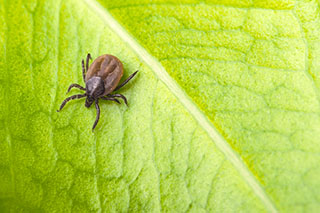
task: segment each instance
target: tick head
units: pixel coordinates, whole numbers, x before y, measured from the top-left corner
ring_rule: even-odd
[[[91,96],[87,96],[85,103],[85,107],[89,108],[92,104],[94,102],[94,98]]]

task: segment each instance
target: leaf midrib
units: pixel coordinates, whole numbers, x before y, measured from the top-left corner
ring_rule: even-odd
[[[233,150],[229,144],[212,124],[207,117],[197,106],[178,84],[171,77],[157,59],[156,59],[131,36],[113,17],[109,12],[95,1],[93,0],[83,0],[89,7],[92,10],[116,33],[138,56],[144,63],[148,65],[157,77],[159,79],[165,84],[181,103],[207,133],[215,144],[225,156],[233,165],[259,198],[265,206],[270,212],[278,212],[274,204],[270,199],[260,184],[238,154]]]

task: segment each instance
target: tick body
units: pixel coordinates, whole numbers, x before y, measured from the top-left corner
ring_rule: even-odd
[[[123,66],[120,60],[116,57],[112,55],[105,54],[100,56],[89,66],[89,61],[91,58],[90,54],[87,55],[86,64],[82,59],[82,69],[83,79],[85,83],[85,88],[78,84],[71,84],[68,89],[67,93],[74,87],[75,87],[86,92],[83,94],[79,94],[71,96],[65,99],[62,103],[58,112],[64,107],[67,102],[74,99],[78,99],[86,97],[85,105],[88,109],[95,101],[96,112],[97,111],[96,119],[93,125],[92,130],[96,127],[100,117],[99,99],[114,101],[120,104],[120,101],[116,98],[121,98],[127,105],[127,100],[125,96],[121,94],[111,94],[111,93],[120,89],[126,84],[136,75],[137,71],[132,74],[123,82],[119,85],[120,80],[123,75]]]

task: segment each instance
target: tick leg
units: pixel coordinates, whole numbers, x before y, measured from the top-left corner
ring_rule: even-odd
[[[125,104],[128,106],[127,100],[125,96],[121,94],[110,94],[106,96],[111,97],[118,97],[124,100]]]
[[[59,110],[56,111],[59,112],[60,112],[65,105],[65,104],[71,100],[75,99],[79,99],[87,96],[85,95],[87,94],[76,94],[78,95],[74,95],[67,98],[63,101],[61,105]]]
[[[96,119],[93,125],[92,130],[92,132],[95,128],[99,120],[100,116],[100,109],[98,103],[98,99],[96,99],[95,102],[96,111],[97,111]]]
[[[67,93],[71,91],[70,90],[74,87],[81,89],[79,90],[85,90],[83,91],[87,90],[80,85],[78,84],[71,84],[68,89]]]
[[[121,104],[120,101],[115,98],[109,97],[101,97],[101,99],[105,100],[109,100],[117,102],[119,104]]]
[[[84,60],[82,58],[82,72],[84,84],[85,82],[86,84],[85,79],[86,73],[84,64]]]
[[[86,72],[88,72],[89,64],[89,60],[92,59],[90,53],[88,53],[86,60]]]
[[[116,91],[122,87],[126,84],[136,75],[138,71],[135,72],[128,77],[125,81],[118,86],[116,87],[114,91]]]

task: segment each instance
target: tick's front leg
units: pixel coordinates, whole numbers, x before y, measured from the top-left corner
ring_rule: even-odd
[[[101,99],[105,100],[109,100],[117,102],[119,104],[121,104],[120,101],[115,98],[109,97],[101,97]]]
[[[75,99],[79,99],[87,96],[85,95],[87,94],[76,94],[78,95],[74,95],[67,98],[63,101],[61,105],[59,110],[56,111],[59,112],[60,112],[65,105],[65,104],[71,100]]]
[[[98,99],[96,99],[95,102],[96,111],[97,111],[96,119],[92,128],[92,132],[94,130],[99,120],[100,116],[100,110],[98,102]]]
[[[81,89],[79,90],[85,90],[83,91],[87,90],[80,85],[78,84],[71,84],[68,89],[67,93],[71,91],[70,90],[74,87]]]
[[[127,100],[125,96],[121,94],[110,94],[106,96],[113,98],[116,97],[118,97],[124,100],[125,104],[128,106]]]

